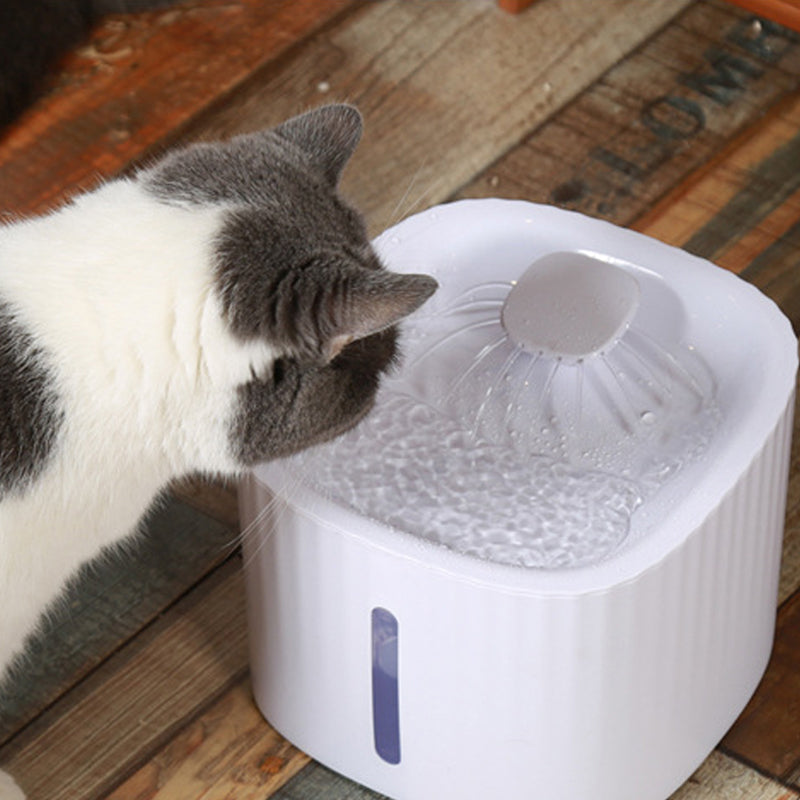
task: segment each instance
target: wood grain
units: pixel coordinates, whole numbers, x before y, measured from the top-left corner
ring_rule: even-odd
[[[586,91],[457,193],[459,197],[499,196],[551,203],[627,226],[688,176],[716,156],[727,142],[800,87],[800,38],[773,25],[754,29],[748,16],[720,2],[698,2],[687,9],[636,52],[615,65]]]
[[[138,771],[107,796],[107,800],[184,800],[196,797],[206,800],[222,800],[229,797],[238,800],[258,800],[270,796],[308,763],[310,759],[276,733],[261,716],[253,702],[248,680],[230,688],[211,708],[189,724]]]
[[[519,13],[532,4],[536,0],[497,0],[499,7],[508,12],[514,14]]]
[[[365,213],[374,234],[412,212],[452,197],[453,193],[591,83],[601,73],[640,44],[689,4],[684,0],[656,4],[642,0],[611,0],[602,4],[587,4],[581,0],[536,3],[520,16],[500,15],[493,6],[479,3],[387,0],[310,40],[284,69],[276,69],[268,80],[254,84],[189,135],[193,138],[214,139],[273,124],[304,106],[335,100],[355,102],[367,118],[365,136],[344,177],[344,191]]]
[[[295,778],[289,782],[271,797],[275,800],[390,800],[386,796],[379,794],[349,780],[314,761]]]
[[[754,697],[723,741],[723,747],[728,754],[736,755],[789,783],[794,782],[795,787],[800,790],[797,774],[800,769],[800,661],[800,591],[780,609],[773,653],[766,675]]]
[[[270,0],[193,0],[172,9],[110,18],[99,25],[86,45],[69,56],[54,77],[48,93],[0,135],[0,211],[16,215],[40,212],[61,203],[65,198],[123,170],[133,160],[175,139],[182,127],[258,71],[282,57],[297,42],[353,5],[352,0]]]
[[[173,496],[211,518],[233,530],[238,530],[239,526],[236,484],[235,480],[213,480],[204,476],[191,476],[171,484],[170,492]]]
[[[715,751],[684,785],[671,796],[670,800],[795,800],[799,794],[764,776],[743,764]]]
[[[0,761],[34,799],[71,800],[100,797],[141,764],[144,753],[151,754],[247,672],[247,655],[243,589],[240,562],[229,562],[106,662],[65,697],[42,714],[0,752]]]

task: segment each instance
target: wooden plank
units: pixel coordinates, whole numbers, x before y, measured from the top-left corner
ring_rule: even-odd
[[[145,757],[153,753],[247,672],[247,646],[241,565],[238,560],[224,564],[215,574],[172,607],[137,638],[115,654],[71,692],[46,711],[0,751],[0,762],[33,798],[77,800],[102,796],[139,767]]]
[[[669,800],[730,800],[735,797],[744,800],[796,800],[800,795],[761,775],[756,771],[716,751],[703,764],[681,788],[670,796]],[[314,762],[285,786],[270,797],[274,800],[387,800],[382,796],[350,781]]]
[[[238,800],[260,800],[271,795],[309,763],[309,758],[277,734],[262,717],[253,703],[249,682],[243,681],[230,688],[211,708],[189,724],[140,769],[107,796],[106,800],[182,800],[201,796],[205,800],[221,800],[234,797]]]
[[[233,530],[238,530],[239,525],[236,483],[234,480],[212,480],[203,476],[191,476],[171,484],[170,493],[175,497],[199,511]]]
[[[307,767],[295,778],[270,797],[274,800],[390,800],[385,796],[372,791],[350,780],[315,762]]]
[[[716,751],[703,764],[685,784],[671,796],[669,800],[731,800],[736,797],[745,800],[795,800],[799,795],[781,784],[761,775],[756,771]]]
[[[617,0],[590,5],[580,0],[534,4],[522,15],[508,17],[489,4],[418,0],[388,0],[367,9],[299,49],[288,65],[239,94],[234,102],[190,134],[194,137],[210,139],[272,124],[304,107],[333,99],[355,102],[366,116],[366,134],[345,176],[344,190],[366,214],[374,234],[416,209],[444,200],[561,107],[611,66],[687,6],[687,0],[659,4],[641,0]]]
[[[103,554],[80,572],[28,648],[28,658],[23,668],[5,683],[0,691],[0,744],[100,663],[121,645],[160,614],[191,586],[232,553],[238,542],[236,528],[220,525],[181,503],[169,500],[152,513],[144,531],[137,540],[118,550]]]
[[[64,198],[122,170],[130,161],[171,140],[188,122],[254,74],[285,55],[295,43],[355,4],[352,0],[270,0],[196,0],[171,9],[136,15],[111,17],[99,25],[88,43],[65,60],[62,70],[53,79],[48,93],[0,135],[0,211],[16,214],[36,213],[60,203]]]
[[[713,158],[730,138],[758,119],[768,108],[800,87],[800,39],[794,33],[770,24],[754,29],[748,16],[717,2],[700,2],[688,8],[633,55],[611,68],[598,82],[458,193],[459,197],[504,196],[554,204],[627,225],[694,170]]]
[[[725,752],[740,757],[788,783],[794,779],[796,788],[800,791],[800,783],[797,778],[800,767],[800,659],[800,591],[780,609],[775,645],[768,670],[755,695],[722,743]]]

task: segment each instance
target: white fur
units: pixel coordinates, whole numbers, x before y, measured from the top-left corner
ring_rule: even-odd
[[[243,345],[228,333],[213,289],[211,244],[221,224],[223,211],[169,207],[147,196],[133,180],[111,182],[53,215],[0,229],[0,295],[17,310],[19,319],[51,356],[66,414],[56,450],[45,470],[24,494],[0,501],[0,674],[70,575],[82,563],[132,531],[156,494],[168,481],[195,469],[224,474],[237,470],[227,443],[226,428],[236,385],[267,369],[275,355],[266,344]]]
[[[10,776],[0,770],[0,800],[25,800],[25,795]]]

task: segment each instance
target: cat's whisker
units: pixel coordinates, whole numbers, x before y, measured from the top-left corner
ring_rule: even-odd
[[[219,551],[223,553],[225,558],[229,557],[244,544],[246,540],[258,534],[265,519],[275,513],[276,509],[287,494],[291,494],[295,490],[293,485],[290,492],[284,492],[281,494],[270,493],[270,499],[260,508],[258,512],[245,528],[239,531],[232,537],[219,546]]]
[[[280,489],[272,494],[270,500],[241,534],[242,540],[246,537],[251,538],[257,535],[258,539],[249,554],[248,552],[244,563],[245,568],[258,556],[277,530],[282,518],[292,503],[297,492],[304,481],[302,474],[291,471],[286,471],[286,479]],[[269,520],[268,525],[263,524],[265,519]]]
[[[401,219],[411,215],[421,208],[424,204],[428,202],[437,189],[443,184],[443,180],[441,177],[429,185],[427,189],[420,194],[418,198],[405,209],[403,210]]]
[[[427,158],[422,161],[412,176],[406,189],[398,202],[389,216],[385,228],[390,228],[406,215],[401,213],[401,209],[406,201],[410,193],[427,162]]]

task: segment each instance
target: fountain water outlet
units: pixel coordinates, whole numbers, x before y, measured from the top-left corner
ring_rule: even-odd
[[[639,283],[632,275],[620,267],[577,253],[556,253],[544,256],[532,264],[514,284],[505,301],[501,313],[502,323],[512,341],[528,352],[576,364],[591,356],[604,353],[615,345],[628,326],[638,307],[640,295]]]

